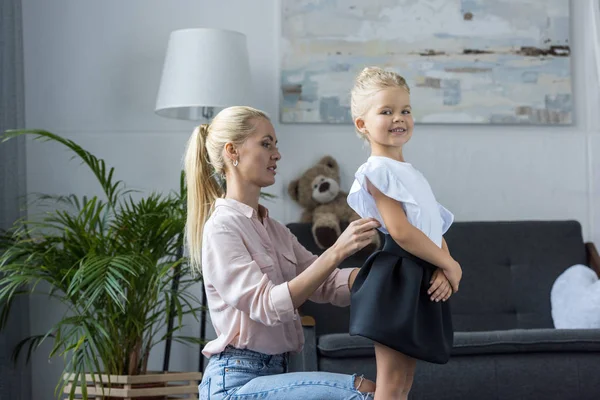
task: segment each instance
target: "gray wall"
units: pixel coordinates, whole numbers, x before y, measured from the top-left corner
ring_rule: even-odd
[[[271,0],[166,1],[144,0],[91,2],[23,0],[27,127],[41,127],[71,137],[116,167],[118,176],[134,187],[164,191],[176,188],[183,150],[194,123],[164,119],[154,115],[153,111],[168,35],[172,30],[191,27],[213,27],[237,30],[247,34],[256,100],[254,105],[272,114],[283,156],[275,185],[269,190],[280,198],[267,204],[273,216],[283,222],[296,221],[300,210],[286,195],[286,184],[323,154],[330,153],[341,163],[343,188],[348,189],[354,171],[368,154],[349,126],[331,125],[283,125],[278,123],[279,2]],[[406,153],[407,158],[427,176],[439,200],[461,220],[555,219],[574,218],[582,222],[585,237],[600,243],[600,137],[598,130],[598,82],[589,43],[590,31],[586,9],[591,0],[572,1],[572,37],[576,125],[567,127],[468,126],[418,126]],[[72,162],[60,147],[28,142],[28,191],[59,193],[98,193],[89,174]],[[40,352],[34,367],[33,398],[49,398],[60,371],[57,359],[50,364]],[[45,299],[32,299],[30,320],[33,333],[44,330],[61,311],[59,307],[50,306]],[[176,346],[172,363],[173,369],[194,369],[197,363],[195,352]],[[160,368],[160,353],[155,353],[153,368]],[[198,331],[191,325],[190,335]]]

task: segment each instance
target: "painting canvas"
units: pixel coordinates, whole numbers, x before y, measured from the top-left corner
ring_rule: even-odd
[[[354,77],[366,66],[377,65],[397,72],[406,78],[411,88],[411,99],[416,123],[535,124],[571,124],[573,112],[569,36],[569,2],[564,0],[311,0],[282,0],[281,77],[280,118],[283,123],[351,123],[349,95]]]

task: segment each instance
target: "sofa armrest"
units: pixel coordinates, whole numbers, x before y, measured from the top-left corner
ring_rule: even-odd
[[[585,244],[586,248],[588,266],[594,270],[600,279],[600,256],[593,242],[589,242]]]
[[[294,353],[290,355],[289,362],[288,371],[291,372],[314,371],[318,371],[317,354],[317,347],[315,327],[315,319],[310,316],[302,316],[301,319],[305,341],[302,351],[299,353]]]

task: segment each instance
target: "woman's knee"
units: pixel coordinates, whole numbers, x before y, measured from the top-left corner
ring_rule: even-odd
[[[371,393],[375,392],[376,386],[375,382],[372,381],[368,379],[364,378],[364,376],[356,376],[355,379],[354,385],[357,390],[364,393]]]

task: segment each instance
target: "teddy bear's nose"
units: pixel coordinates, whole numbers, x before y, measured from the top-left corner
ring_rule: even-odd
[[[329,190],[330,186],[330,183],[328,182],[324,182],[319,185],[319,192],[321,192],[321,193],[326,191]]]

